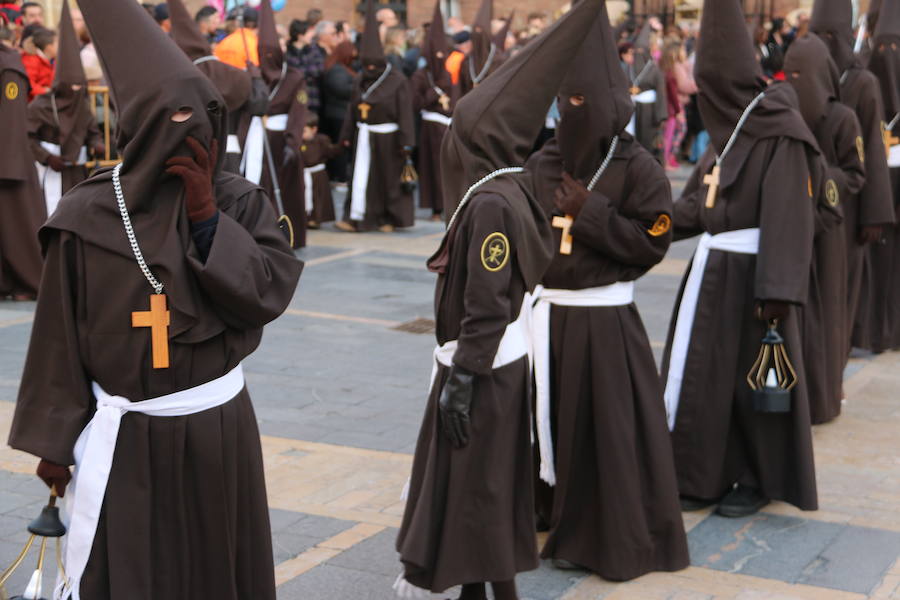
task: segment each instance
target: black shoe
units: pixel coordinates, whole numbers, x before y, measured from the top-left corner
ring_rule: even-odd
[[[551,528],[549,523],[544,517],[540,515],[536,515],[536,532],[548,532]]]
[[[554,568],[561,570],[587,570],[587,569],[569,561],[564,559],[552,559],[552,564]]]
[[[719,515],[730,518],[739,518],[749,516],[757,513],[760,509],[769,504],[770,500],[766,498],[755,488],[738,484],[735,488],[724,497],[720,503],[716,511]]]
[[[679,499],[682,512],[692,512],[699,511],[714,505],[719,501],[716,499],[705,499],[686,496],[680,496]]]

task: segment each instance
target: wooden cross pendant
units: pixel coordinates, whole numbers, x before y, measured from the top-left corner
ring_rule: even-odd
[[[720,183],[720,169],[719,165],[715,165],[711,173],[704,176],[703,183],[708,186],[708,191],[705,206],[708,209],[714,208]]]
[[[565,255],[571,255],[573,246],[573,237],[570,231],[575,219],[567,215],[565,216],[554,216],[552,220],[552,227],[561,229],[562,233],[559,253]]]
[[[448,95],[442,94],[439,98],[438,102],[442,107],[445,112],[449,110],[450,103],[450,99]]]
[[[885,150],[887,157],[890,158],[891,147],[895,145],[900,144],[900,138],[894,137],[892,131],[885,126],[883,133]]]
[[[369,112],[372,106],[366,102],[363,102],[358,105],[362,121],[367,121],[368,119]]]
[[[641,93],[640,92],[640,88],[636,86],[632,86],[629,91],[630,95],[632,96],[636,96]]]
[[[170,313],[167,309],[167,303],[165,294],[151,294],[150,299],[150,311],[132,312],[132,328],[147,327],[151,328],[152,361],[154,369],[164,369],[169,367],[168,328],[170,324]]]

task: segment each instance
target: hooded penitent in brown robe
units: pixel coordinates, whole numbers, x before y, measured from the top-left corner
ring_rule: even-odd
[[[275,182],[272,176],[273,167],[279,189],[284,212],[292,222],[294,234],[294,248],[304,247],[306,243],[306,213],[304,199],[303,163],[300,154],[303,129],[306,122],[308,97],[305,77],[301,71],[288,65],[284,58],[274,21],[274,13],[268,0],[262,0],[259,7],[260,15],[258,42],[261,69],[263,78],[270,88],[268,115],[265,124],[271,156],[271,163],[267,160],[263,163],[261,186],[267,191],[277,211]]]
[[[649,21],[643,27],[634,42],[634,61],[632,65],[625,65],[626,74],[631,83],[631,91],[635,103],[634,126],[632,133],[639,143],[654,155],[658,154],[659,148],[658,140],[661,126],[668,116],[665,77],[651,55],[650,41],[651,29]]]
[[[506,58],[505,53],[496,44],[492,35],[493,5],[493,0],[483,0],[471,29],[471,50],[461,63],[459,81],[459,94],[463,96],[479,85],[502,65]]]
[[[538,481],[538,511],[551,528],[542,556],[561,566],[579,565],[611,580],[628,580],[654,570],[672,571],[688,567],[689,558],[660,383],[650,344],[637,309],[631,298],[609,301],[621,289],[628,296],[635,281],[663,258],[671,241],[671,189],[662,166],[624,130],[634,111],[628,81],[622,72],[605,6],[577,55],[559,92],[561,118],[556,135],[526,165],[534,177],[534,189],[549,219],[570,213],[581,204],[571,228],[572,246],[566,255],[560,251],[562,228],[554,228],[555,258],[542,280],[549,306],[549,378],[555,464],[555,487]],[[586,189],[604,161],[615,138],[617,146],[611,161],[590,192]],[[540,348],[536,348],[536,377],[541,371]],[[540,474],[552,482],[554,478],[544,464]],[[580,306],[564,306],[566,302],[585,298]]]
[[[87,83],[80,58],[80,47],[71,19],[68,6],[64,3],[59,24],[58,52],[55,64],[54,82],[50,91],[34,99],[28,106],[28,129],[32,153],[39,164],[38,173],[44,192],[48,213],[52,213],[63,194],[87,177],[87,170],[84,164],[90,154],[100,159],[105,153],[96,119],[90,109]],[[57,177],[62,180],[54,185],[51,181]]]
[[[33,298],[37,292],[41,275],[41,259],[37,232],[46,217],[46,209],[36,175],[34,161],[29,148],[27,128],[27,104],[29,81],[18,52],[0,42],[0,131],[4,132],[0,146],[0,300],[10,296],[20,299]]]
[[[520,317],[526,293],[534,289],[552,259],[552,235],[549,223],[533,191],[529,173],[496,172],[523,164],[544,121],[546,110],[599,11],[600,0],[585,0],[500,68],[491,78],[460,100],[442,149],[443,184],[450,229],[428,267],[439,273],[435,296],[437,340],[441,348],[415,454],[408,499],[397,543],[407,582],[437,592],[463,583],[470,598],[484,597],[483,582],[494,582],[495,599],[516,598],[513,581],[516,573],[537,568],[533,498],[529,359]],[[472,186],[490,174],[496,176],[473,190]]]
[[[204,74],[210,79],[223,97],[228,113],[228,136],[224,150],[225,156],[224,170],[240,174],[241,151],[250,117],[264,115],[268,106],[267,87],[261,79],[255,66],[256,76],[251,76],[250,72],[239,69],[218,60],[214,55],[208,39],[201,32],[181,0],[167,0],[171,27],[170,35],[175,42]],[[242,131],[241,124],[245,125]]]
[[[882,243],[871,245],[867,250],[867,265],[853,337],[854,345],[877,352],[900,348],[900,227],[893,225],[884,228]],[[881,7],[874,35],[874,45],[868,68],[879,80],[887,125],[884,134],[885,148],[890,155],[888,160],[894,208],[897,213],[900,203],[900,143],[896,140],[900,132],[900,52],[900,2],[887,2]]]
[[[784,71],[798,95],[801,114],[815,136],[825,162],[826,181],[817,203],[816,233],[808,299],[803,312],[803,340],[812,424],[819,424],[832,420],[840,414],[843,376],[850,336],[847,300],[847,254],[843,218],[844,208],[857,209],[858,195],[865,182],[864,147],[858,121],[853,111],[838,100],[840,74],[825,45],[814,33],[793,41],[785,58]]]
[[[410,79],[411,93],[414,111],[420,114],[422,120],[419,132],[418,163],[420,203],[423,208],[430,208],[436,216],[443,212],[443,198],[441,189],[440,148],[452,114],[458,90],[452,83],[451,77],[445,66],[449,51],[439,0],[435,6],[434,14],[423,45],[422,52],[426,62],[425,68],[417,70]]]
[[[701,24],[704,34],[698,50],[695,72],[699,87],[699,105],[712,145],[698,164],[674,210],[675,237],[758,229],[758,253],[751,235],[731,233],[741,243],[710,250],[700,286],[692,328],[688,318],[676,327],[682,307],[685,284],[676,304],[663,364],[667,405],[681,495],[713,502],[739,484],[718,507],[720,512],[734,517],[747,498],[754,509],[767,499],[779,499],[808,510],[816,509],[817,498],[806,378],[804,372],[798,309],[807,299],[815,220],[813,199],[821,186],[816,145],[798,110],[797,96],[788,83],[766,87],[743,19],[739,0],[706,0]],[[757,357],[769,318],[776,319],[800,381],[793,390],[790,413],[755,413],[746,376]],[[721,167],[720,182],[713,208],[705,207],[709,186],[703,181],[713,168],[715,153],[721,154],[747,106],[764,90],[766,95],[751,113]],[[673,367],[684,357],[682,377]],[[720,244],[729,238],[712,238]],[[762,315],[755,309],[762,303]]]
[[[881,238],[881,229],[894,223],[894,206],[881,126],[885,119],[882,99],[877,77],[862,66],[861,61],[853,55],[852,8],[851,0],[816,0],[809,27],[828,47],[840,75],[840,101],[855,112],[861,127],[866,176],[864,186],[856,198],[842,203],[846,241],[848,282],[847,287],[847,326],[851,333],[856,319],[864,276],[864,260],[866,247]],[[870,13],[869,25],[871,33],[875,20]],[[851,345],[849,338],[846,352],[848,359]],[[876,3],[872,2],[872,9],[877,10]]]
[[[73,465],[73,445],[96,409],[92,380],[108,393],[133,402],[163,396],[221,378],[258,347],[264,325],[280,315],[292,297],[301,268],[276,225],[270,203],[260,189],[212,164],[214,218],[197,223],[187,212],[190,190],[180,177],[166,174],[169,157],[192,155],[185,142],[189,136],[210,150],[225,139],[225,111],[221,95],[136,3],[113,0],[83,0],[79,3],[110,83],[119,112],[117,146],[124,160],[120,170],[122,191],[138,243],[151,273],[163,283],[170,319],[165,342],[169,351],[169,368],[153,368],[150,328],[132,328],[132,312],[146,310],[152,289],[131,251],[108,170],[73,188],[41,233],[46,260],[41,294],[9,440],[10,445],[58,465]],[[260,441],[250,397],[245,387],[227,403],[191,415],[161,418],[130,412],[122,417],[98,527],[79,589],[83,600],[182,598],[275,598],[272,549]]]
[[[355,79],[347,114],[340,137],[342,143],[353,141],[353,155],[349,191],[345,204],[343,220],[339,225],[342,229],[362,231],[378,228],[388,232],[396,228],[411,227],[414,223],[414,198],[400,183],[403,167],[415,143],[415,130],[408,82],[402,72],[394,68],[386,61],[380,39],[374,4],[369,0],[367,4],[366,27],[362,35],[360,54],[362,69]],[[369,147],[368,177],[366,171],[365,150]],[[369,139],[367,147],[363,135]]]
[[[337,144],[333,144],[327,135],[319,133],[311,140],[303,140],[300,149],[304,168],[310,170],[304,186],[304,194],[309,197],[312,203],[312,211],[306,205],[310,227],[335,220],[335,213],[330,181],[327,171],[319,167],[344,151],[343,147]]]

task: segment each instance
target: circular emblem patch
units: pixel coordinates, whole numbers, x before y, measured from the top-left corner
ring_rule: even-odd
[[[302,91],[298,92],[296,98],[297,102],[304,105],[308,103],[308,94],[306,90],[300,90]]]
[[[860,162],[865,162],[865,149],[864,142],[861,136],[857,136],[856,141],[856,147],[858,154]]]
[[[5,95],[8,100],[14,100],[18,97],[19,89],[18,85],[14,82],[9,82],[5,88]]]
[[[665,214],[661,214],[657,219],[653,225],[648,231],[649,234],[654,237],[658,237],[667,234],[671,227],[671,218]]]
[[[838,188],[835,181],[831,179],[826,181],[825,190],[825,194],[826,200],[829,206],[834,207],[838,205],[839,201],[839,193]]]
[[[509,243],[507,237],[502,233],[496,232],[487,236],[482,244],[481,253],[481,257],[482,263],[485,269],[491,272],[495,272],[500,270],[507,264],[509,257]]]

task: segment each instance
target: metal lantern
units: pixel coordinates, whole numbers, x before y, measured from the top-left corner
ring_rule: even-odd
[[[58,567],[64,580],[65,577],[62,563],[61,538],[66,534],[66,528],[60,519],[59,509],[56,505],[56,491],[52,489],[48,503],[42,510],[41,514],[29,524],[28,529],[30,536],[23,549],[16,559],[0,576],[0,600],[44,600],[42,596],[43,569],[47,543],[49,538],[56,538],[56,554]],[[5,584],[13,573],[24,561],[37,536],[41,538],[37,566],[24,592],[20,595],[8,597],[5,588]]]
[[[416,171],[411,157],[407,157],[401,174],[401,186],[404,192],[412,194],[416,190],[418,183],[418,175]]]
[[[752,390],[753,405],[756,412],[767,413],[787,413],[791,411],[791,391],[798,383],[796,372],[784,346],[784,340],[777,330],[777,320],[771,320],[762,342],[762,346],[755,362],[747,376],[747,380]]]

